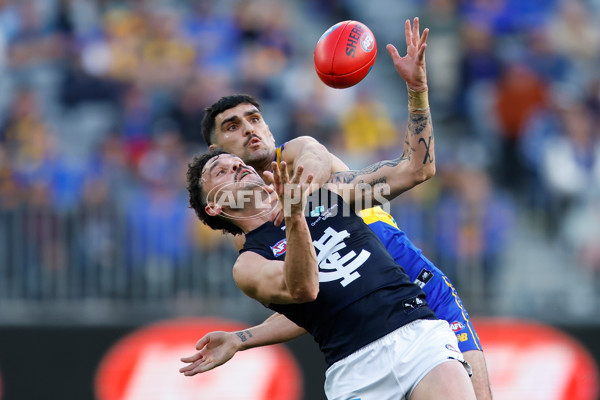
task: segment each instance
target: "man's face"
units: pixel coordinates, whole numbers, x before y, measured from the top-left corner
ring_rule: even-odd
[[[243,159],[247,164],[254,165],[260,165],[272,160],[273,154],[275,147],[275,142],[273,137],[259,110],[253,104],[242,103],[219,114],[215,117],[215,126],[216,142],[210,147],[217,147],[236,155]]]
[[[246,205],[253,205],[252,200],[257,198],[252,195],[256,192],[262,194],[267,193],[264,188],[266,185],[258,173],[251,167],[247,165],[238,157],[232,154],[221,154],[210,159],[203,168],[201,175],[201,180],[203,188],[203,192],[207,195],[207,202],[209,208],[227,208],[226,212],[230,211],[237,212],[242,212]]]

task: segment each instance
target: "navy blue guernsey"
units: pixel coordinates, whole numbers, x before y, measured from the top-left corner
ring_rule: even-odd
[[[412,282],[406,273],[394,260],[374,233],[340,196],[322,188],[310,196],[307,202],[306,217],[319,263],[319,279],[320,291],[315,301],[301,304],[269,304],[269,308],[282,314],[310,333],[318,344],[329,366],[362,347],[408,323],[418,319],[435,319],[435,315],[426,302],[424,293],[420,287]],[[287,248],[284,225],[277,227],[271,221],[246,234],[245,246],[239,252],[251,251],[271,260],[284,260]]]

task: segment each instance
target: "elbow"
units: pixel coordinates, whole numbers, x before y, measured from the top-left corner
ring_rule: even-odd
[[[427,166],[427,168],[425,168],[424,178],[423,182],[424,181],[428,180],[434,177],[436,173],[436,169],[435,164],[432,163]]]
[[[313,285],[305,288],[300,288],[291,293],[292,299],[295,303],[306,303],[310,302],[315,301],[318,295],[319,291],[319,287],[317,282],[317,285]]]
[[[421,168],[413,174],[415,185],[417,185],[426,181],[430,179],[435,176],[436,170],[435,164],[430,164],[426,166],[422,168]]]

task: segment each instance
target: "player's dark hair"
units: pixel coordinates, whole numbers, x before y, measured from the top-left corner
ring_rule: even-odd
[[[245,94],[236,94],[232,95],[224,96],[210,106],[205,109],[205,113],[201,123],[201,131],[205,141],[209,147],[212,143],[212,137],[215,127],[215,117],[219,114],[229,109],[237,106],[237,105],[246,103],[254,105],[260,112],[260,106],[257,100],[252,96]]]
[[[237,226],[230,221],[220,216],[211,216],[206,213],[205,208],[207,204],[207,197],[203,190],[201,179],[202,171],[207,162],[215,156],[228,153],[220,149],[216,149],[194,157],[191,163],[188,164],[187,179],[187,188],[189,195],[189,200],[190,208],[194,209],[195,213],[202,222],[214,230],[219,230],[236,235],[243,233],[242,229]]]

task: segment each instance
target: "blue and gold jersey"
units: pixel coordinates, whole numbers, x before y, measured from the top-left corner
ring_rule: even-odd
[[[422,254],[421,250],[414,245],[402,230],[400,230],[392,216],[379,207],[360,211],[364,221],[378,237],[397,263],[402,266],[412,281],[421,287],[426,294],[429,305],[436,314],[437,318],[446,320],[456,335],[461,351],[476,350],[481,350],[481,344],[461,300],[449,279],[429,260]]]

